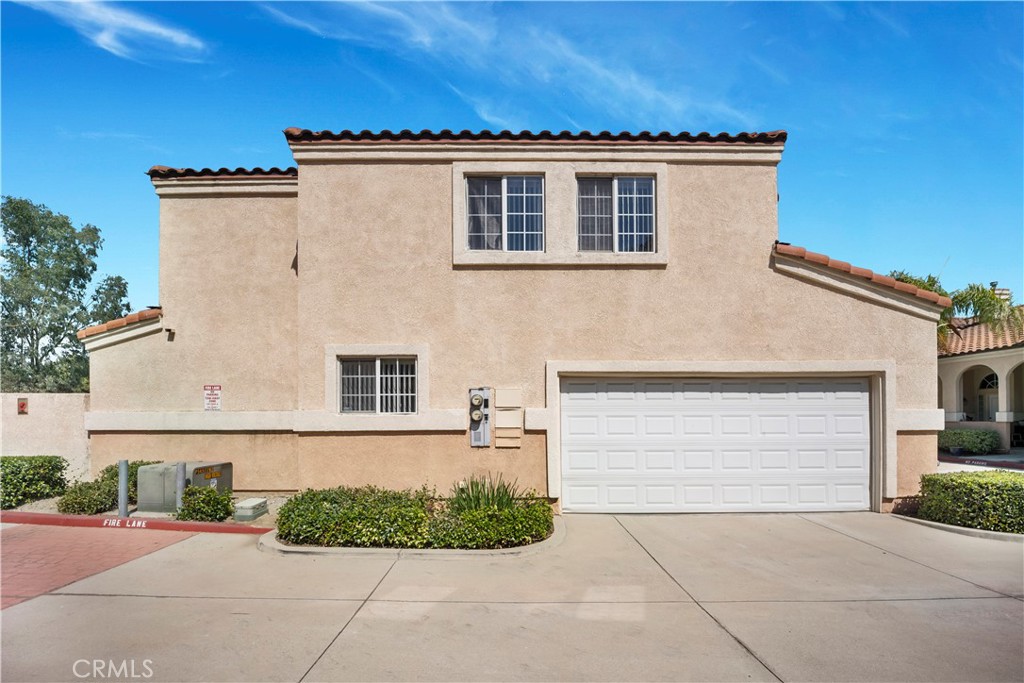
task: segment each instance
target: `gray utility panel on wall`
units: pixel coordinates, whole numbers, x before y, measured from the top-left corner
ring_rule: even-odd
[[[470,434],[470,441],[471,447],[486,447],[490,445],[491,437],[490,433],[491,411],[491,388],[475,388],[469,390]]]
[[[141,512],[176,512],[176,475],[177,461],[141,466],[138,471],[137,492],[137,509]],[[185,485],[213,487],[220,492],[232,490],[232,462],[195,461],[186,462]]]

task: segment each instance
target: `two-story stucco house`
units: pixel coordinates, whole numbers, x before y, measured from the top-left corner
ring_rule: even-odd
[[[160,307],[81,332],[91,357],[92,397],[87,421],[94,469],[121,458],[231,460],[238,489],[282,490],[350,484],[447,489],[470,474],[499,473],[558,501],[565,511],[885,510],[893,498],[917,492],[920,473],[933,471],[943,415],[936,407],[935,322],[947,299],[777,240],[777,169],[786,139],[784,132],[729,135],[628,133],[316,132],[291,128],[284,132],[298,168],[215,171],[154,167],[149,174],[160,198]]]

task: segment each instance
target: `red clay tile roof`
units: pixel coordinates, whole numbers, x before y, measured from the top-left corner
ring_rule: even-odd
[[[987,324],[979,323],[976,318],[954,318],[952,322],[953,329],[947,337],[945,349],[940,348],[939,356],[943,357],[1008,348],[1024,345],[1024,331],[1014,331],[1008,328],[1004,329],[999,335],[994,334]]]
[[[706,132],[692,134],[688,132],[673,133],[667,132],[656,133],[645,131],[637,133],[624,132],[614,133],[607,131],[595,133],[584,131],[573,133],[569,131],[555,132],[546,130],[535,133],[528,131],[513,132],[506,130],[495,132],[484,130],[477,132],[466,130],[456,132],[446,129],[436,132],[425,129],[417,132],[408,129],[396,132],[385,130],[379,132],[342,130],[338,132],[310,130],[292,127],[285,129],[284,133],[288,142],[588,142],[611,143],[677,143],[732,144],[738,143],[776,145],[784,143],[787,138],[787,132],[783,130],[767,132],[744,132],[733,135],[722,132],[716,135]]]
[[[246,177],[277,178],[293,178],[298,176],[297,167],[289,167],[284,169],[273,167],[265,170],[259,167],[248,169],[239,167],[233,170],[226,168],[215,169],[205,168],[201,169],[183,168],[174,168],[158,165],[153,167],[146,173],[153,179],[192,178],[223,178]]]
[[[148,320],[159,318],[162,314],[162,308],[151,308],[131,314],[127,316],[86,328],[76,333],[79,340],[105,332]]]
[[[829,267],[872,282],[879,285],[887,287],[921,298],[945,308],[952,305],[951,299],[939,295],[928,290],[918,288],[910,284],[898,281],[891,277],[879,274],[867,269],[856,267],[848,263],[832,259],[826,255],[807,251],[805,248],[795,246],[780,242],[776,242],[774,248],[775,252],[782,255],[798,258]]]

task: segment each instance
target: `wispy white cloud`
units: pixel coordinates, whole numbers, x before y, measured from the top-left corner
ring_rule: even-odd
[[[790,81],[788,77],[783,71],[764,60],[752,54],[747,57],[755,67],[763,73],[781,84],[788,85]]]
[[[648,127],[674,128],[682,121],[717,119],[748,126],[753,118],[714,94],[698,93],[659,74],[644,73],[626,61],[592,53],[552,27],[527,24],[501,28],[491,5],[472,3],[451,4],[436,2],[405,4],[354,2],[296,6],[283,3],[262,6],[269,16],[286,25],[340,41],[368,46],[415,61],[432,60],[446,71],[450,89],[490,125],[513,128],[512,123],[528,123],[526,115],[510,114],[504,100],[537,100],[543,95],[582,118],[582,110],[589,109]],[[501,102],[494,101],[492,94],[497,86],[509,95]]]
[[[448,87],[461,99],[472,107],[477,116],[491,126],[499,129],[520,130],[524,127],[515,123],[513,119],[509,118],[506,111],[500,115],[497,111],[506,109],[486,98],[470,96],[466,94],[448,82]]]
[[[872,3],[864,3],[862,6],[865,12],[879,23],[884,26],[897,36],[904,38],[910,37],[910,33],[908,29],[889,14],[873,6]]]
[[[149,137],[136,133],[121,131],[72,131],[62,128],[58,128],[57,132],[62,137],[70,139],[98,140],[147,141]]]
[[[43,0],[17,0],[20,4],[46,13],[72,28],[99,48],[125,59],[138,60],[155,57],[170,58],[188,61],[199,61],[208,48],[202,40],[188,32],[163,23],[157,19],[126,8],[108,3],[88,0],[76,0],[68,2],[51,2]]]

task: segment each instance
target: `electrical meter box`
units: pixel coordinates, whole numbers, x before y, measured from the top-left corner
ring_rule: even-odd
[[[137,490],[137,509],[141,512],[176,512],[176,461],[141,466],[138,471]],[[232,462],[192,461],[185,463],[185,485],[213,487],[221,492],[233,489],[232,474]]]

